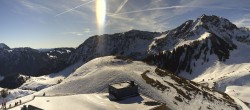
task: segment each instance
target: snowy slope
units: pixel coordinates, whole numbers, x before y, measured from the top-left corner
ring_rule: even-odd
[[[7,96],[4,100],[8,102],[9,101],[22,97],[35,93],[35,91],[29,90],[15,89],[11,89],[13,90],[8,90],[8,93],[11,93],[8,95]],[[0,103],[4,102],[3,101],[3,98],[1,96],[0,100],[1,98]],[[2,89],[4,88],[0,88],[0,92]]]
[[[247,43],[234,40],[233,39],[233,43],[237,45],[237,49],[231,51],[230,54],[229,59],[226,60],[222,62],[217,60],[216,56],[212,55],[208,56],[209,62],[207,62],[202,65],[196,65],[193,69],[193,73],[191,74],[186,73],[188,72],[182,71],[179,75],[192,80],[196,82],[203,83],[207,83],[209,87],[214,88],[220,91],[225,92],[236,98],[240,99],[240,101],[244,100],[245,99],[241,96],[245,96],[249,95],[249,92],[243,92],[239,93],[242,95],[232,95],[231,92],[227,92],[229,87],[230,89],[229,90],[237,91],[240,90],[244,88],[249,88],[250,86],[250,57],[249,58],[250,52],[250,47]],[[195,62],[201,62],[197,64],[201,64],[202,60],[198,60]],[[235,88],[231,89],[235,86],[241,88],[241,89]],[[249,100],[245,102],[249,103]],[[250,97],[245,97],[248,98]]]
[[[75,70],[81,63],[78,62],[73,65],[72,65],[57,73],[53,73],[49,75],[45,75],[37,77],[36,77],[21,75],[21,76],[26,78],[24,79],[27,79],[25,83],[24,83],[19,87],[16,89],[8,89],[8,93],[9,92],[11,93],[8,95],[6,100],[9,101],[11,101],[17,98],[19,98],[21,97],[26,100],[27,98],[24,97],[28,97],[28,100],[34,96],[30,96],[30,94],[38,94],[41,92],[36,92],[41,90],[55,85],[61,82]],[[2,89],[4,88],[0,88],[0,92]],[[0,100],[1,103],[4,100]],[[59,81],[60,80],[62,81]]]
[[[236,98],[240,99],[240,101],[244,102],[245,105],[249,107],[248,110],[250,107],[250,93],[249,95],[250,87],[248,86],[229,86],[227,87],[225,92],[231,96]]]
[[[79,62],[77,63],[76,63],[72,65],[57,73],[53,73],[48,75],[45,75],[37,77],[29,77],[28,80],[19,87],[19,89],[28,90],[38,91],[45,88],[55,85],[60,83],[74,71],[75,71],[75,70],[81,63]]]
[[[237,45],[237,50],[234,50],[231,52],[230,59],[229,59],[224,62],[214,61],[213,63],[215,64],[212,64],[206,68],[203,67],[203,69],[205,71],[201,71],[202,74],[199,76],[193,79],[194,81],[198,82],[202,82],[204,78],[204,81],[210,84],[210,88],[211,87],[213,86],[213,82],[216,82],[216,87],[218,90],[225,91],[226,87],[231,85],[244,86],[250,86],[250,79],[249,81],[250,75],[250,59],[249,54],[250,56],[250,51],[246,51],[249,50],[250,50],[250,47],[246,44],[235,41],[235,42],[238,46]],[[201,69],[202,67],[196,67]]]
[[[73,95],[54,97],[37,97],[32,101],[25,104],[27,105],[31,105],[47,110],[82,110],[84,107],[84,110],[118,110],[116,109],[123,110],[149,110],[153,108],[158,106],[159,105],[155,105],[151,106],[144,104],[151,101],[152,102],[153,100],[143,96],[134,97],[123,100],[117,102],[113,101],[110,101],[108,98],[108,94],[76,94],[78,95]],[[10,110],[20,110],[22,106],[19,106],[12,109]]]
[[[216,92],[192,82],[178,77],[167,72],[165,72],[153,66],[149,66],[144,63],[136,61],[124,60],[118,59],[111,56],[109,57],[102,57],[94,59],[80,67],[60,84],[40,91],[40,95],[44,92],[47,94],[77,94],[96,93],[100,93],[107,92],[107,88],[110,83],[114,83],[122,81],[133,80],[139,85],[139,91],[143,94],[152,98],[153,99],[167,104],[167,106],[171,108],[180,110],[185,109],[206,109],[210,108],[216,110],[221,109],[225,109],[229,110],[231,109],[235,109],[236,106],[234,101],[225,94]]]

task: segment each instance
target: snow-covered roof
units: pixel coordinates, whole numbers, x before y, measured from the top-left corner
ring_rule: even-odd
[[[120,83],[112,84],[111,86],[117,89],[119,89],[126,88],[130,86],[130,82],[124,82]]]
[[[117,89],[125,88],[129,87],[130,84],[127,82],[123,82],[125,83],[121,83],[110,85],[113,87]]]

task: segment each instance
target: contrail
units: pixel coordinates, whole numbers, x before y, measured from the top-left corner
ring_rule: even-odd
[[[164,7],[150,8],[142,10],[128,11],[130,12],[117,13],[109,14],[109,16],[113,16],[127,14],[142,12],[148,11],[159,10],[172,9],[177,8],[175,9],[180,8],[202,8],[206,9],[204,8],[209,9],[219,9],[234,10],[239,10],[250,11],[250,9],[244,8],[237,8],[223,7],[207,7],[201,6],[203,7],[199,6],[172,6],[168,7]]]
[[[118,13],[111,14],[110,16],[120,15],[125,14],[135,13],[147,11],[158,10],[170,9],[177,8],[187,8],[187,6],[172,6],[168,7],[164,7],[152,8],[141,10],[132,11],[128,12]]]
[[[78,8],[90,3],[95,1],[96,0],[92,0],[87,2],[72,8],[68,10],[63,12],[56,15],[54,16],[56,17],[71,11]]]
[[[115,14],[119,13],[120,11],[125,5],[128,1],[129,0],[124,0],[118,8],[114,13]]]

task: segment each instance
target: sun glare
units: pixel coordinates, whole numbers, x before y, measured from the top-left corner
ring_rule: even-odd
[[[99,35],[104,33],[104,28],[106,16],[106,0],[96,0],[96,15],[97,25],[98,33]]]

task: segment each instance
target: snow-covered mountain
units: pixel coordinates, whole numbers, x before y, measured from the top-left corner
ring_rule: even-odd
[[[165,37],[160,37],[155,40],[151,46],[149,50],[151,54],[146,61],[151,64],[155,64],[162,68],[172,71],[181,76],[194,81],[207,85],[212,88],[214,88],[223,92],[229,93],[234,96],[243,100],[247,103],[250,103],[249,100],[244,100],[250,97],[246,92],[242,92],[239,88],[249,88],[250,84],[249,78],[250,72],[250,59],[249,55],[250,43],[250,31],[247,29],[239,28],[226,19],[221,17],[213,16],[208,16],[204,15],[193,21],[189,21],[177,28],[168,32]],[[241,97],[245,95],[245,98]]]
[[[150,55],[147,60],[151,61],[156,64],[163,68],[167,69],[178,74],[182,71],[185,71],[191,74],[196,72],[195,69],[195,65],[201,65],[205,64],[209,61],[211,56],[216,56],[215,60],[226,61],[229,57],[232,51],[237,49],[237,45],[235,43],[239,42],[246,46],[250,44],[249,32],[245,30],[242,30],[236,27],[236,26],[226,19],[215,16],[203,15],[194,21],[190,20],[175,29],[169,31],[163,36],[156,38],[154,42],[150,45],[149,52]]]
[[[26,48],[10,48],[6,45],[2,43],[1,45],[0,43],[0,76],[5,77],[1,79],[0,87],[5,87],[12,88],[16,87],[22,83],[23,81],[18,80],[19,76],[18,75],[20,74],[32,76],[36,76],[48,74],[57,72],[63,69],[69,65],[66,62],[69,56],[74,49],[72,48],[56,48],[49,51],[43,52],[39,51],[35,49],[24,47]]]

